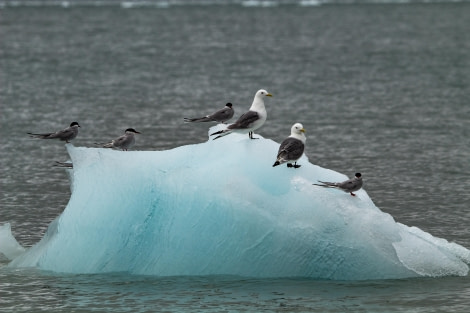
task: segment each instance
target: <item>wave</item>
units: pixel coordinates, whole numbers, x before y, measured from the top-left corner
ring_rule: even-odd
[[[296,1],[282,0],[227,0],[223,1],[209,0],[201,0],[197,1],[185,0],[156,0],[152,1],[146,0],[130,0],[126,1],[118,0],[29,0],[16,0],[10,1],[0,1],[0,8],[29,7],[60,7],[65,8],[89,6],[101,7],[108,6],[120,7],[126,9],[145,7],[156,8],[166,8],[174,6],[203,6],[238,5],[244,7],[263,7],[267,8],[281,6],[290,6],[313,7],[324,5],[337,4],[346,4],[350,5],[357,4],[409,4],[418,3],[422,4],[445,3],[470,3],[470,0],[300,0]]]

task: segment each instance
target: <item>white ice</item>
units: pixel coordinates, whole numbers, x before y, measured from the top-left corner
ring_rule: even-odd
[[[461,246],[433,236],[415,227],[409,227],[394,221],[393,217],[377,208],[364,190],[358,191],[356,197],[338,190],[312,186],[317,180],[330,181],[343,181],[347,176],[310,163],[305,156],[298,161],[303,167],[295,169],[284,166],[273,167],[279,144],[269,139],[249,140],[248,135],[232,134],[219,139],[163,151],[116,151],[104,149],[66,146],[73,163],[71,172],[72,196],[64,212],[50,225],[47,233],[40,242],[13,260],[9,265],[15,267],[34,267],[57,272],[80,273],[124,272],[149,275],[202,275],[223,274],[256,277],[305,277],[340,280],[379,279],[425,276],[467,275],[470,261],[470,251]]]
[[[11,260],[17,257],[25,252],[25,250],[16,240],[13,236],[11,232],[11,227],[10,223],[6,223],[0,226],[0,253],[3,253],[7,258]]]

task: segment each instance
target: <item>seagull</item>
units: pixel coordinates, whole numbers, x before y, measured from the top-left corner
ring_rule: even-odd
[[[129,128],[125,130],[125,134],[115,139],[108,143],[104,144],[98,144],[101,145],[105,148],[118,148],[124,151],[126,151],[130,148],[135,144],[135,139],[134,134],[141,134],[141,133],[132,128]]]
[[[362,187],[363,183],[361,173],[356,173],[354,178],[341,182],[337,183],[318,181],[323,184],[313,184],[313,185],[332,188],[336,188],[344,191],[349,193],[353,196],[356,196],[353,192],[358,190]]]
[[[250,139],[259,139],[253,137],[253,131],[261,127],[265,122],[267,117],[267,113],[264,104],[264,97],[268,96],[271,97],[273,96],[265,90],[261,89],[256,92],[254,99],[249,111],[240,116],[236,122],[228,125],[226,129],[210,134],[213,135],[220,135],[216,137],[215,136],[214,140],[227,135],[233,132],[242,133],[248,132]]]
[[[294,161],[294,165],[291,163],[287,163],[287,167],[299,168],[302,165],[297,165],[296,161],[301,157],[304,151],[306,138],[305,134],[305,130],[301,123],[295,123],[291,128],[291,135],[284,140],[281,144],[279,148],[276,161],[273,165],[273,167],[277,166],[286,162]]]
[[[35,138],[46,139],[59,139],[62,141],[66,141],[66,143],[69,143],[69,141],[74,139],[78,134],[78,128],[81,126],[76,122],[72,122],[68,128],[52,133],[37,134],[33,133],[28,133],[31,137]]]
[[[232,103],[227,103],[224,108],[220,109],[212,114],[204,116],[206,117],[196,118],[184,118],[185,123],[186,122],[208,122],[213,121],[221,123],[224,123],[232,118],[234,114],[234,111],[232,107]]]

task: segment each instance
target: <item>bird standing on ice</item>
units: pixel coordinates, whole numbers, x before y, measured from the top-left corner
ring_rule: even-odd
[[[345,192],[349,193],[353,196],[355,196],[354,192],[358,190],[362,187],[363,184],[362,177],[361,173],[356,173],[354,178],[341,182],[334,183],[332,182],[328,182],[318,181],[323,184],[313,184],[313,185],[332,188],[336,188],[344,191]]]
[[[46,139],[58,139],[67,143],[75,138],[78,134],[78,128],[81,126],[76,122],[72,122],[69,127],[59,131],[52,133],[46,133],[40,134],[32,133],[28,133],[31,137],[35,138]]]
[[[234,111],[232,107],[232,103],[227,103],[225,107],[213,113],[214,114],[206,115],[205,117],[197,118],[184,118],[185,123],[186,122],[208,122],[213,121],[221,123],[224,123],[232,118],[234,114]]]
[[[103,145],[104,148],[117,148],[126,151],[130,148],[135,144],[135,138],[134,134],[141,134],[141,133],[132,128],[129,128],[125,130],[125,134],[115,139],[110,142]]]
[[[305,129],[301,123],[295,123],[291,128],[291,132],[290,136],[285,139],[281,144],[279,148],[276,162],[272,165],[274,167],[279,165],[290,161],[294,161],[294,165],[291,163],[287,163],[287,167],[299,168],[302,165],[297,165],[296,161],[302,156],[304,151],[306,139],[305,133]]]
[[[248,133],[250,139],[258,139],[253,137],[253,131],[261,127],[265,122],[267,118],[267,114],[264,103],[264,96],[272,97],[272,95],[265,90],[261,89],[256,92],[254,99],[249,111],[240,116],[236,122],[228,125],[226,129],[211,134],[211,136],[218,135],[214,140],[227,135],[233,132],[242,133]]]

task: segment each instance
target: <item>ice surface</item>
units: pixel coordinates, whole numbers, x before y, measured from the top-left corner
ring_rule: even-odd
[[[16,240],[11,233],[11,225],[8,223],[4,223],[6,224],[0,225],[0,253],[3,253],[7,258],[11,260],[17,257],[22,254],[25,250]]]
[[[345,175],[309,163],[305,156],[298,161],[302,168],[272,167],[280,144],[268,139],[250,140],[247,135],[232,134],[218,140],[161,151],[115,151],[106,149],[66,146],[74,165],[71,175],[72,196],[65,210],[50,226],[44,238],[37,244],[11,262],[9,266],[24,267],[31,266],[58,272],[89,273],[124,271],[137,274],[156,275],[200,275],[223,274],[257,277],[307,277],[343,280],[397,278],[424,276],[467,275],[470,251],[463,247],[432,236],[416,228],[396,223],[390,215],[382,212],[375,206],[364,190],[360,190],[355,197],[338,190],[311,186],[316,180],[339,181],[346,179]]]

